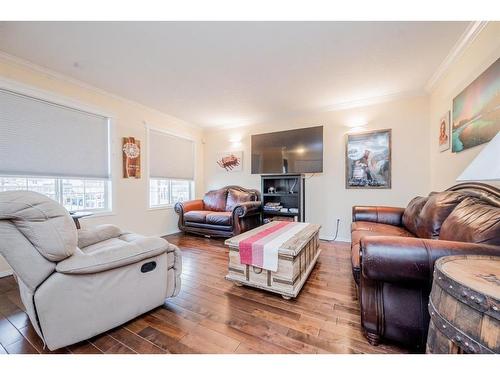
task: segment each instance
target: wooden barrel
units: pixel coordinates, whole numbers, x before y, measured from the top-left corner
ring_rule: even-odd
[[[500,353],[500,257],[471,255],[442,257],[435,264],[432,289],[429,302],[429,312],[431,317],[427,342],[427,353]]]

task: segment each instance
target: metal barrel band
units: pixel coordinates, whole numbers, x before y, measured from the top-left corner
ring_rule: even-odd
[[[481,354],[494,354],[496,353],[479,343],[465,333],[459,329],[455,327],[438,312],[433,303],[432,298],[429,301],[429,312],[436,328],[440,331],[447,337],[455,344],[468,353]]]

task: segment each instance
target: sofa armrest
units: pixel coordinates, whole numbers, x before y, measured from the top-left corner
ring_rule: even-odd
[[[500,256],[500,247],[492,245],[415,238],[387,236],[378,236],[374,237],[365,237],[361,239],[361,269],[363,277],[374,280],[389,282],[428,283],[432,282],[432,276],[435,261],[443,256],[472,254]]]
[[[125,243],[88,254],[80,251],[76,253],[72,256],[58,263],[56,267],[57,272],[68,274],[91,274],[109,270],[129,265],[159,255],[168,251],[170,245],[165,239],[154,237],[145,237],[136,240],[134,243]]]
[[[352,211],[352,221],[365,221],[391,225],[398,226],[403,226],[402,219],[405,208],[396,207],[376,206],[353,206]]]
[[[247,201],[249,202],[244,202],[239,204],[233,208],[233,217],[237,217],[241,218],[247,216],[249,216],[260,213],[262,209],[262,202],[260,201]]]
[[[107,240],[112,238],[116,238],[120,236],[122,232],[118,227],[108,224],[100,225],[93,228],[85,229],[85,228],[77,230],[78,240],[78,248],[84,248],[93,244]]]
[[[190,211],[198,210],[202,210],[204,209],[204,205],[203,200],[199,199],[195,200],[194,200],[182,202],[177,202],[174,207],[175,212],[180,215]]]

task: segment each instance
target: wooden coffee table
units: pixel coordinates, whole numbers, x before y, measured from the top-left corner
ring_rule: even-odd
[[[299,232],[288,239],[279,249],[277,273],[257,267],[243,264],[240,263],[239,248],[239,242],[277,224],[277,222],[272,222],[226,240],[225,244],[229,246],[229,256],[228,273],[225,279],[235,282],[236,285],[246,285],[262,289],[279,294],[286,299],[295,298],[299,293],[315,265],[318,258],[321,252],[319,238],[319,231],[322,226],[315,224],[309,224]]]

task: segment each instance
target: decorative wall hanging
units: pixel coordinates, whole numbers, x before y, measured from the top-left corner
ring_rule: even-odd
[[[242,165],[243,151],[231,151],[229,152],[224,152],[218,153],[216,163],[218,167],[217,170],[224,170],[227,172],[238,172],[242,171]]]
[[[387,129],[351,134],[347,134],[346,139],[346,189],[359,188],[363,188],[367,189],[374,188],[391,188],[391,129]]]
[[[439,137],[438,141],[439,145],[439,150],[442,152],[448,150],[450,147],[450,111],[448,111],[443,115],[440,120],[439,131]]]
[[[123,137],[122,140],[123,164],[123,178],[135,178],[137,179],[141,177],[141,163],[140,156],[141,154],[140,141],[135,139],[134,137]]]
[[[457,96],[453,100],[452,152],[460,152],[464,150],[490,141],[500,130],[500,58],[494,63]]]

